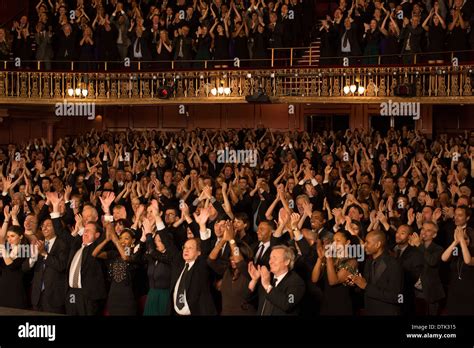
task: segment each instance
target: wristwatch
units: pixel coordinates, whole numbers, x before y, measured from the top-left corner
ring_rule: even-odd
[[[234,239],[233,239],[228,242],[232,245],[234,245],[236,243]]]

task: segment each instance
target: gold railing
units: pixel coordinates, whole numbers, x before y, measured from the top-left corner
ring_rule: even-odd
[[[474,103],[471,80],[474,70],[474,65],[455,66],[372,67],[346,68],[320,68],[243,70],[187,71],[159,73],[147,72],[116,72],[88,73],[66,72],[10,71],[0,71],[0,104],[52,104],[65,100],[94,102],[98,104],[128,104],[185,103],[226,103],[245,102],[245,97],[263,90],[274,102],[345,102],[368,103],[396,97],[397,85],[412,85],[416,98],[432,103]],[[159,89],[164,86],[169,86],[169,99],[160,99]]]

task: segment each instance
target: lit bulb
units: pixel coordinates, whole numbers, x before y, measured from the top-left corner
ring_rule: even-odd
[[[75,94],[78,96],[80,96],[81,92],[81,89],[80,88],[76,88],[75,90]]]
[[[83,89],[82,91],[82,95],[85,97],[87,97],[88,93],[88,90],[87,89]]]
[[[217,94],[217,89],[216,88],[212,88],[211,90],[211,94],[214,96],[218,95]]]
[[[71,98],[74,94],[74,90],[71,88],[69,88],[68,90],[68,94]]]
[[[225,89],[224,87],[224,92],[226,95],[230,95],[231,91],[232,90],[228,87],[226,87]]]
[[[358,88],[358,92],[359,94],[363,94],[365,92],[365,88],[363,86],[359,86]]]
[[[350,87],[350,91],[353,93],[357,90],[357,86],[355,85],[351,85]]]
[[[344,86],[343,90],[345,94],[349,94],[350,92],[350,87],[348,86]]]
[[[249,79],[252,77],[251,73],[248,73],[247,76],[248,80]]]

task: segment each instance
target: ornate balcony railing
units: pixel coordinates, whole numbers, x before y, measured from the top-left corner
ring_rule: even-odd
[[[145,104],[168,103],[234,103],[245,102],[245,97],[262,91],[275,102],[374,103],[389,98],[396,99],[401,86],[407,89],[412,89],[417,101],[432,103],[474,103],[472,80],[474,65],[445,66],[378,67],[312,68],[295,68],[247,70],[170,71],[166,72],[125,71],[121,72],[58,72],[36,71],[0,71],[0,104],[53,104],[65,100],[94,102],[98,104]]]

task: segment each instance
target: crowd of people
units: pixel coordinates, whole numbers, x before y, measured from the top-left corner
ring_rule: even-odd
[[[0,306],[73,315],[384,315],[474,315],[474,232],[471,215],[473,203],[472,186],[474,174],[474,132],[448,137],[445,133],[431,139],[418,131],[390,129],[386,135],[374,130],[351,130],[318,134],[297,131],[277,132],[260,127],[254,129],[163,132],[155,130],[114,132],[93,130],[86,134],[58,139],[53,145],[41,138],[0,149],[0,222]],[[257,156],[257,163],[224,163],[222,151],[253,151]]]
[[[125,0],[79,0],[75,1],[59,0],[40,0],[36,6],[37,16],[23,16],[18,22],[14,22],[9,41],[4,28],[0,30],[0,61],[19,56],[25,62],[35,60],[42,61],[45,69],[57,68],[70,66],[66,62],[81,61],[80,68],[89,70],[95,67],[94,61],[123,62],[127,57],[133,62],[144,62],[144,67],[155,68],[170,68],[173,60],[178,68],[204,67],[204,62],[209,60],[209,67],[234,66],[234,58],[239,58],[241,66],[250,66],[250,60],[258,66],[269,66],[270,48],[299,47],[309,44],[309,35],[312,24],[312,2],[308,0],[164,0],[145,1]],[[283,57],[284,51],[278,51],[277,56]]]
[[[105,68],[96,62],[109,62],[109,68],[120,68],[127,57],[133,62],[143,62],[143,68],[156,69],[170,68],[173,60],[175,68],[233,67],[238,57],[240,67],[262,67],[270,65],[271,58],[276,60],[275,65],[288,65],[290,52],[281,48],[306,47],[319,36],[321,38],[320,65],[338,65],[342,62],[338,57],[347,57],[350,64],[380,64],[447,63],[454,57],[463,62],[474,58],[470,51],[474,48],[473,13],[472,2],[464,0],[341,0],[337,3],[328,2],[328,13],[325,19],[316,21],[313,2],[308,0],[157,0],[151,1],[119,0],[47,0],[40,0],[36,7],[36,14],[22,17],[9,28],[0,28],[0,61],[18,57],[23,61],[22,67],[37,67],[31,61],[42,61],[41,69],[69,69],[71,60],[81,62],[75,69],[89,70]],[[304,51],[294,50],[294,58],[300,58]],[[276,48],[272,57],[271,48]]]
[[[417,55],[417,62],[442,63],[451,62],[451,57],[457,57],[460,61],[474,58],[466,51],[474,49],[474,34],[472,30],[473,21],[472,14],[473,9],[472,2],[464,0],[404,0],[400,1],[392,0],[356,0],[352,2],[345,0],[340,0],[338,8],[334,12],[332,17],[328,15],[321,23],[320,29],[322,41],[321,55],[323,64],[331,63],[330,57],[348,57],[353,63],[361,63],[370,65],[379,64],[413,64]]]

